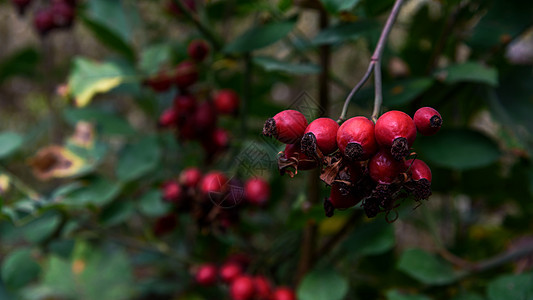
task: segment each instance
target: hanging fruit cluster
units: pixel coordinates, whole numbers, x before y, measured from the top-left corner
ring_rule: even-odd
[[[282,286],[278,287],[274,287],[269,279],[262,275],[253,276],[245,272],[249,264],[249,259],[243,255],[235,255],[229,257],[222,265],[218,266],[213,263],[207,263],[196,266],[193,271],[196,283],[202,286],[213,286],[220,282],[228,286],[231,300],[295,300],[296,298],[294,291],[291,288]]]
[[[34,14],[33,19],[33,23],[36,31],[43,37],[53,30],[58,29],[67,29],[71,28],[75,18],[76,10],[76,0],[52,0],[50,6],[37,10]],[[10,0],[17,10],[20,16],[24,15],[31,4],[32,0]]]
[[[194,92],[191,88],[199,79],[198,64],[205,60],[209,54],[209,45],[203,40],[194,40],[188,44],[188,53],[190,60],[182,61],[171,70],[161,69],[157,74],[146,79],[143,83],[156,92],[160,93],[169,91],[174,85],[178,90],[178,94],[174,97],[172,106],[163,111],[159,118],[158,124],[162,128],[168,128],[175,129],[177,137],[181,142],[193,140],[199,141],[206,153],[208,162],[212,161],[214,157],[228,148],[230,143],[230,135],[228,131],[217,126],[217,120],[219,115],[237,116],[240,103],[239,95],[231,89],[221,89],[206,97]],[[200,103],[200,98],[208,98]]]
[[[191,167],[182,170],[178,177],[164,182],[161,187],[162,200],[175,206],[173,212],[156,220],[153,231],[156,235],[160,236],[173,231],[177,225],[177,217],[179,213],[190,213],[200,228],[215,228],[224,230],[239,222],[239,211],[247,204],[260,207],[265,206],[270,198],[270,185],[265,179],[257,177],[249,178],[244,183],[236,178],[229,178],[221,171],[213,170],[203,174],[199,168]]]
[[[416,201],[428,199],[431,194],[431,169],[422,161],[413,157],[412,148],[417,132],[423,135],[434,135],[442,126],[442,118],[434,108],[424,107],[417,110],[413,118],[401,111],[391,111],[384,113],[375,123],[362,115],[348,119],[340,126],[331,118],[319,118],[308,124],[306,119],[300,112],[293,110],[284,110],[266,121],[263,130],[264,135],[274,137],[287,145],[278,159],[280,174],[288,173],[292,177],[300,170],[307,170],[320,167],[322,180],[331,187],[330,197],[325,200],[324,207],[327,216],[332,216],[335,209],[346,209],[361,202],[367,217],[373,217],[382,211],[388,213],[398,206],[398,201],[412,195]]]

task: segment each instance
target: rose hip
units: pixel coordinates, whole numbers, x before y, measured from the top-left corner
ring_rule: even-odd
[[[371,177],[376,183],[383,184],[390,184],[396,181],[401,173],[405,171],[404,163],[393,158],[390,152],[386,149],[382,149],[374,155],[368,162],[368,169]]]
[[[252,178],[247,180],[244,187],[245,197],[248,202],[252,204],[260,206],[266,204],[270,196],[270,187],[269,183],[265,180],[261,178]]]
[[[438,111],[430,107],[422,107],[417,110],[414,115],[414,122],[416,126],[417,131],[423,135],[430,136],[436,134],[440,130],[443,121],[441,116]]]
[[[318,118],[310,123],[305,130],[301,143],[302,150],[309,155],[315,155],[317,148],[320,150],[323,155],[327,155],[333,153],[337,148],[337,133],[339,126],[337,122],[330,118]]]
[[[377,146],[374,133],[374,123],[367,118],[361,116],[351,118],[344,122],[339,128],[337,134],[337,144],[342,154],[349,159],[355,161],[367,160],[369,158],[377,151]]]
[[[227,115],[234,115],[238,111],[239,107],[240,100],[238,94],[234,91],[230,89],[222,89],[215,93],[213,99],[216,109],[219,113]]]
[[[232,283],[230,287],[230,295],[232,300],[250,300],[254,298],[255,292],[255,287],[254,280],[250,276],[242,275],[235,279]]]
[[[208,263],[199,266],[195,275],[195,279],[197,283],[203,286],[208,286],[213,285],[216,283],[217,279],[217,267],[213,264]]]
[[[284,110],[273,117],[267,120],[264,125],[263,132],[264,135],[270,137],[272,136],[284,143],[289,144],[298,143],[302,137],[308,124],[306,119],[304,115],[298,111],[292,110]]]
[[[394,110],[384,113],[377,121],[375,127],[375,137],[378,144],[383,147],[389,148],[391,153],[396,160],[400,160],[410,154],[409,150],[416,138],[416,127],[412,118],[404,112]]]
[[[198,62],[202,61],[206,58],[209,53],[209,46],[205,40],[198,39],[200,40],[194,40],[189,43],[187,50],[189,57],[194,60]]]

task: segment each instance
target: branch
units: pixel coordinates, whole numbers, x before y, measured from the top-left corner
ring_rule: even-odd
[[[396,0],[391,12],[382,31],[375,49],[373,53],[367,70],[363,77],[351,91],[346,99],[340,116],[337,122],[342,123],[346,118],[347,109],[350,101],[355,94],[364,84],[368,79],[373,71],[377,73],[374,76],[376,88],[376,94],[374,106],[374,110],[372,116],[373,119],[377,119],[381,105],[382,98],[381,93],[381,60],[385,44],[394,23],[399,13],[402,3],[403,5],[404,0]],[[377,90],[379,87],[379,96]],[[379,72],[375,71],[379,68]]]

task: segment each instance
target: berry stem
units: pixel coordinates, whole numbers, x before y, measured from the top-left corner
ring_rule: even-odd
[[[383,29],[375,49],[373,53],[367,70],[363,77],[351,91],[346,99],[340,116],[337,122],[341,123],[345,120],[348,106],[352,98],[355,94],[365,83],[373,72],[375,72],[379,69],[378,73],[374,74],[374,78],[376,89],[376,94],[372,119],[375,121],[379,113],[379,109],[381,106],[382,97],[381,76],[381,60],[387,38],[398,15],[402,4],[403,4],[404,0],[396,0],[394,5]],[[379,87],[379,96],[377,91]]]
[[[183,13],[187,19],[191,20],[202,34],[209,40],[215,50],[219,50],[222,48],[222,44],[219,39],[214,32],[210,30],[209,26],[205,24],[194,14],[190,10],[181,0],[173,0],[173,3],[176,4]]]
[[[379,59],[374,65],[374,82],[375,94],[373,111],[372,116],[372,120],[375,124],[377,120],[379,115],[383,99],[382,92],[382,87],[381,66],[381,62]]]

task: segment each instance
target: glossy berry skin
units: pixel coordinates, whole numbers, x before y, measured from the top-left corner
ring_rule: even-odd
[[[165,182],[162,187],[162,197],[165,202],[176,203],[180,201],[183,197],[184,193],[183,189],[179,183],[173,180],[172,180]]]
[[[394,110],[384,113],[377,121],[375,127],[375,135],[377,143],[381,146],[387,148],[391,148],[391,152],[395,159],[400,160],[409,154],[409,149],[415,141],[416,135],[416,127],[412,118],[404,112]]]
[[[235,262],[227,262],[221,266],[219,272],[219,277],[226,283],[230,284],[237,278],[243,274],[243,269],[241,265]]]
[[[368,162],[368,168],[370,175],[371,179],[380,184],[390,184],[397,180],[400,174],[405,171],[404,162],[396,160],[387,149],[382,149],[374,155]]]
[[[158,126],[162,128],[167,128],[175,126],[178,119],[178,116],[176,112],[173,108],[168,108],[160,115],[158,123]]]
[[[207,56],[209,53],[209,46],[205,40],[198,39],[200,40],[194,40],[189,43],[187,50],[189,57],[195,61],[200,62],[204,60]]]
[[[217,267],[213,264],[208,263],[206,264],[200,265],[197,270],[195,275],[195,279],[197,283],[203,286],[208,286],[213,285],[215,284],[217,280],[217,276],[218,272]]]
[[[172,78],[167,72],[161,71],[154,76],[145,80],[144,84],[150,87],[153,91],[158,92],[164,92],[168,90],[169,90],[172,85]]]
[[[179,182],[185,187],[193,189],[197,187],[200,182],[202,178],[202,173],[199,168],[194,167],[190,167],[183,170],[182,170],[179,176]]]
[[[263,130],[263,134],[266,136],[272,136],[274,137],[283,143],[290,144],[299,143],[303,135],[308,124],[306,119],[304,115],[298,111],[292,110],[284,110],[277,114],[272,118],[268,119],[265,123]]]
[[[430,184],[432,180],[432,174],[431,170],[427,164],[421,160],[417,159],[409,159],[411,160],[406,160],[404,164],[406,170],[408,168],[408,172],[411,177],[412,180],[417,181],[424,179],[428,180]]]
[[[234,91],[230,89],[223,89],[218,91],[214,94],[213,101],[215,105],[217,111],[222,114],[229,115],[233,115],[237,113],[240,104],[240,100],[238,94]]]
[[[337,150],[337,133],[339,126],[337,122],[330,118],[318,118],[310,123],[305,130],[304,133],[301,144],[302,144],[302,149],[309,150],[308,144],[312,143],[316,144],[316,146],[324,155],[328,155],[332,153]]]
[[[197,82],[198,78],[198,71],[196,66],[193,62],[189,61],[183,61],[176,66],[175,70],[174,79],[175,83],[180,89],[184,89],[192,85]]]
[[[34,26],[38,33],[42,36],[44,36],[54,28],[54,23],[52,11],[49,9],[42,9],[44,10],[39,10],[34,16]]]
[[[261,178],[252,178],[247,180],[244,187],[245,191],[245,197],[248,202],[252,204],[260,206],[266,204],[270,196],[270,187],[269,183],[265,180]]]
[[[230,290],[230,296],[232,300],[250,300],[254,298],[255,294],[255,286],[253,278],[249,276],[244,275],[237,278],[231,283]]]
[[[214,193],[221,194],[227,192],[227,185],[228,179],[225,174],[219,171],[211,171],[205,175],[202,179],[200,183],[200,189],[202,193],[206,195],[210,193]]]
[[[296,300],[296,296],[293,290],[287,287],[277,287],[272,294],[272,300]]]
[[[176,228],[177,224],[177,218],[175,214],[168,214],[157,219],[154,225],[153,230],[154,235],[158,236],[162,236],[171,232]]]
[[[330,193],[330,201],[334,208],[339,209],[346,209],[354,206],[362,200],[361,198],[356,196],[350,191],[343,189],[340,183],[334,182],[332,185]]]
[[[417,131],[421,134],[426,136],[430,136],[436,134],[440,129],[442,125],[442,118],[438,111],[430,107],[422,107],[417,110],[414,115],[413,119],[416,126]]]
[[[256,276],[253,278],[255,286],[256,294],[255,296],[257,300],[270,300],[270,298],[272,290],[270,281],[265,277],[263,276]]]
[[[377,146],[374,131],[374,123],[365,117],[360,116],[351,118],[344,122],[339,128],[337,132],[337,144],[341,153],[351,160],[360,161],[369,159],[377,150]]]
[[[314,169],[318,165],[316,161],[308,156],[301,150],[300,143],[294,144],[287,144],[281,158],[288,160],[293,160],[298,162],[297,164],[298,170],[309,170]]]

